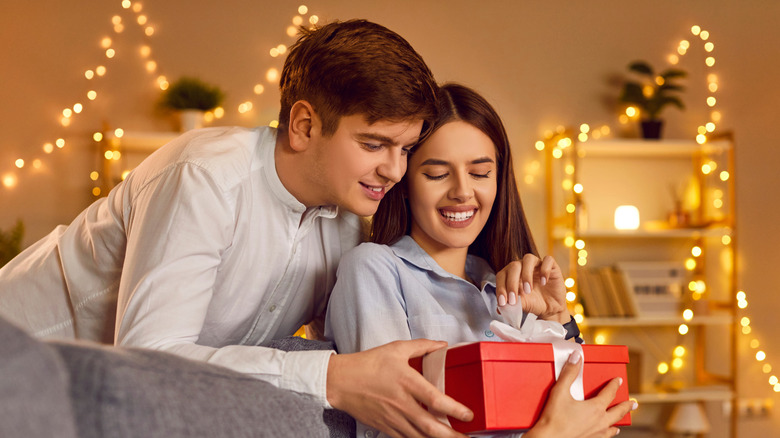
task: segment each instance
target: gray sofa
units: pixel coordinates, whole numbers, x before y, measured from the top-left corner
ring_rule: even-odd
[[[0,437],[85,437],[270,437],[331,436],[323,418],[323,410],[317,403],[302,395],[278,389],[267,383],[218,367],[192,361],[161,352],[120,348],[89,343],[45,342],[32,338],[5,320],[0,319]],[[336,424],[332,437],[347,431],[351,418],[337,411],[325,413],[325,420]]]

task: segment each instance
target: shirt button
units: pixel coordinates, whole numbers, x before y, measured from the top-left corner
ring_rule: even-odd
[[[366,432],[365,430],[364,436],[367,438],[373,438],[375,435],[373,430],[367,430]]]
[[[485,330],[485,332],[484,333],[486,337],[493,337],[494,335],[494,333],[490,330]]]
[[[268,310],[270,312],[274,312],[276,309],[276,305],[271,305]]]

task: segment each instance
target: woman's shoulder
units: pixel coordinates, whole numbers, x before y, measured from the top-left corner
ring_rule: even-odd
[[[371,242],[363,242],[354,248],[346,252],[341,260],[340,265],[346,263],[365,264],[379,260],[392,260],[396,258],[389,246],[383,244],[379,244]]]

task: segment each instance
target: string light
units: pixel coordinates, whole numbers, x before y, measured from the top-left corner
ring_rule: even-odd
[[[129,21],[137,24],[142,33],[148,38],[154,35],[155,29],[148,14],[142,14],[143,7],[142,3],[123,0],[121,6],[123,10],[135,12],[135,18]],[[58,119],[59,124],[64,128],[68,128],[74,116],[83,112],[85,108],[82,103],[76,102],[71,106],[64,109]],[[151,59],[152,51],[151,45],[147,43],[139,48],[140,56],[146,60],[144,66],[148,73],[155,73],[160,69],[158,61]],[[309,12],[309,8],[305,5],[300,5],[296,10],[298,14],[292,20],[294,26],[286,26],[286,33],[288,37],[295,37],[298,33],[297,27],[304,23],[304,18]],[[98,41],[98,45],[106,59],[111,60],[119,55],[114,45],[114,40],[109,36],[104,36]],[[87,81],[92,81],[107,74],[108,68],[103,64],[84,70],[84,76]],[[2,175],[2,186],[8,189],[15,187],[18,183],[18,177],[12,171]],[[58,138],[55,142],[45,142],[42,149],[45,154],[52,154],[55,150],[55,146],[61,150],[65,145],[64,138]],[[113,30],[118,34],[125,30],[124,20],[120,14],[113,14],[110,19]],[[272,83],[278,82],[280,72],[274,67],[267,69],[266,80]],[[238,114],[244,114],[252,110],[254,103],[248,99],[238,106]],[[205,117],[208,121],[224,117],[224,108],[217,108]],[[169,85],[165,75],[158,75],[155,79],[160,90],[166,90]],[[289,45],[285,43],[279,43],[273,48],[277,56],[286,54]],[[86,92],[87,101],[95,101],[99,95],[97,89],[93,88]],[[117,160],[122,154],[118,151],[106,151],[107,159]],[[253,89],[253,96],[260,96],[264,90],[264,86],[258,83]],[[35,158],[31,160],[33,168],[39,169],[43,166],[42,160]],[[24,160],[20,158],[13,162],[15,169],[21,169],[24,165]],[[315,14],[308,17],[308,23],[315,25],[319,19]],[[92,135],[94,141],[99,142],[103,139],[103,133],[96,133]],[[101,192],[100,187],[94,187],[91,192],[95,196],[100,196]],[[117,138],[121,137],[121,129],[114,132]],[[277,120],[272,122],[268,125],[278,124]]]

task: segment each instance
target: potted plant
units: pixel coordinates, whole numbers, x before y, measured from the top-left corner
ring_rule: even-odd
[[[660,116],[661,111],[668,105],[673,105],[682,110],[685,108],[677,93],[685,89],[673,81],[686,77],[688,73],[679,69],[668,69],[656,75],[654,70],[646,61],[633,61],[627,68],[640,79],[636,81],[630,80],[625,82],[619,100],[634,106],[639,110],[643,137],[656,139],[660,137],[663,122]]]
[[[179,112],[182,131],[202,127],[203,113],[215,109],[222,103],[224,96],[222,90],[199,79],[194,77],[183,76],[169,85],[162,95],[160,103],[163,107]]]

